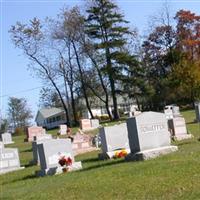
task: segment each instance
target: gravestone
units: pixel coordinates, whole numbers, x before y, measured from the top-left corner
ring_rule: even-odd
[[[173,106],[172,109],[174,118],[175,117],[180,117],[181,116],[180,112],[180,108],[177,106]]]
[[[66,156],[71,158],[73,162],[72,167],[72,171],[75,170],[82,168],[81,163],[82,162],[74,162],[74,156],[72,151],[72,147],[71,140],[69,139],[51,139],[53,140],[48,140],[44,141],[40,144],[37,145],[38,149],[39,157],[40,161],[41,171],[37,173],[40,176],[57,174],[62,172],[62,169],[59,164],[59,160],[62,156]]]
[[[17,170],[22,169],[24,168],[22,167],[20,167],[20,162],[19,158],[18,149],[16,148],[6,148],[5,149],[2,145],[0,146],[4,148],[2,148],[0,150],[0,174],[3,174],[8,172]]]
[[[165,106],[164,112],[166,116],[167,119],[173,119],[175,117],[181,117],[180,110],[179,106],[173,105],[167,105],[169,106]]]
[[[98,128],[99,126],[99,120],[97,119],[91,119],[91,127],[94,128]]]
[[[1,154],[1,150],[4,149],[4,143],[0,141],[0,152]]]
[[[169,109],[164,109],[164,112],[167,119],[172,119],[173,118],[173,114],[172,109],[168,108]]]
[[[62,135],[66,135],[67,133],[67,125],[63,125],[65,124],[59,126],[59,134]]]
[[[52,135],[50,134],[41,134],[43,135],[34,136],[33,141],[37,141],[49,139],[52,139]]]
[[[176,140],[180,140],[192,138],[192,135],[191,134],[187,134],[187,130],[185,120],[183,117],[176,117],[174,118],[169,120],[168,123],[169,128],[172,134],[172,137]]]
[[[92,128],[91,126],[91,122],[90,119],[81,119],[80,123],[82,131],[83,130],[88,130]]]
[[[170,143],[170,134],[168,130],[168,126],[167,121],[165,114],[156,112],[143,112],[143,113],[135,117],[127,119],[128,135],[131,152],[126,158],[126,160],[144,160],[156,157],[160,155],[166,154],[177,150],[177,146],[171,146]]]
[[[127,127],[126,123],[121,123],[123,124],[115,125],[113,126],[100,128],[100,135],[99,133],[101,140],[101,145],[102,153],[98,155],[100,159],[112,158],[115,153],[116,150],[126,149],[129,154],[130,150],[128,138],[128,134]]]
[[[82,131],[78,132],[77,132],[73,138],[72,148],[74,153],[74,155],[78,155],[79,154],[91,151],[96,150],[96,148],[92,146],[92,137],[83,133],[80,132]]]
[[[200,102],[195,102],[195,108],[196,120],[194,121],[199,122],[200,122]]]
[[[33,164],[40,164],[39,156],[38,151],[37,145],[42,143],[42,142],[47,140],[52,139],[52,135],[48,134],[45,134],[41,136],[36,136],[34,137],[34,141],[32,143],[33,159],[30,163]]]
[[[4,133],[2,134],[1,135],[1,141],[5,144],[11,144],[15,142],[12,141],[12,137],[11,133]]]
[[[33,127],[28,127],[27,132],[27,139],[26,140],[30,141],[28,142],[33,141],[35,136],[40,136],[46,133],[46,131],[43,127],[35,126],[31,126]]]

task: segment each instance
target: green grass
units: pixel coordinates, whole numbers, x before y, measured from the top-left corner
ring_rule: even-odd
[[[99,199],[113,199],[117,200],[136,199],[142,200],[151,199],[153,200],[158,199],[168,200],[175,199],[181,199],[189,200],[200,199],[200,175],[199,171],[200,165],[200,142],[197,140],[200,136],[199,124],[193,123],[195,116],[193,111],[184,111],[183,114],[186,120],[188,129],[194,136],[195,138],[173,143],[179,146],[179,151],[155,159],[141,162],[124,162],[124,160],[118,160],[98,161],[97,157],[98,151],[77,156],[75,160],[81,160],[83,165],[83,170],[59,175],[40,178],[35,177],[35,171],[40,168],[37,166],[29,166],[29,162],[32,158],[31,145],[23,142],[24,136],[14,137],[15,143],[8,146],[18,147],[20,151],[21,164],[27,166],[24,170],[13,172],[0,176],[0,199],[56,199],[60,200],[67,199],[80,200],[84,199],[88,200]]]

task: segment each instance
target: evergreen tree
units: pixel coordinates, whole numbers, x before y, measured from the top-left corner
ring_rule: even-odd
[[[90,38],[93,39],[96,50],[97,50],[103,55],[105,59],[104,63],[104,67],[101,68],[104,73],[108,77],[110,84],[114,110],[113,109],[114,120],[119,118],[117,106],[116,89],[117,80],[118,80],[123,76],[124,68],[132,63],[133,57],[126,51],[124,49],[127,43],[128,37],[131,33],[128,27],[125,26],[128,22],[125,20],[123,15],[119,13],[118,7],[110,0],[91,0],[91,3],[87,11],[88,15],[86,21],[86,30]]]

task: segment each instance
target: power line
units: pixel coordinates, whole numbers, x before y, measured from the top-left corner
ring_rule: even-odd
[[[10,96],[17,94],[23,93],[31,91],[42,88],[44,86],[40,86],[40,87],[31,88],[26,90],[24,90],[11,94],[7,94],[0,96],[0,98],[2,98]]]

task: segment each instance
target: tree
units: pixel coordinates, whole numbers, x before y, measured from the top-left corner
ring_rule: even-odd
[[[177,22],[176,31],[176,49],[179,53],[181,58],[177,64],[173,66],[173,72],[172,77],[175,83],[176,80],[176,87],[178,87],[180,91],[179,95],[187,101],[192,102],[200,98],[200,91],[199,93],[200,85],[200,43],[199,39],[200,35],[200,16],[196,15],[196,14],[189,11],[181,10],[176,13],[175,18]]]
[[[45,81],[46,84],[47,80],[55,89],[59,96],[62,103],[62,105],[65,111],[66,118],[66,122],[69,127],[71,126],[70,121],[71,121],[69,116],[68,109],[66,105],[60,89],[58,86],[57,81],[59,79],[58,75],[54,69],[56,66],[59,67],[60,61],[55,55],[56,53],[53,47],[52,48],[52,43],[51,39],[48,34],[48,33],[42,25],[39,19],[35,18],[34,19],[30,21],[29,25],[23,24],[19,22],[16,23],[16,25],[11,27],[10,31],[12,40],[16,47],[17,47],[23,51],[23,52],[28,58],[31,61],[32,65],[30,65],[36,74]]]
[[[62,103],[60,99],[58,94],[54,88],[45,87],[41,89],[40,94],[40,107],[62,107]]]
[[[8,120],[6,119],[0,119],[1,120],[0,125],[0,133],[5,133],[3,132],[7,131],[8,127]]]
[[[94,118],[93,114],[91,110],[87,93],[87,90],[84,77],[84,66],[86,65],[86,61],[84,56],[82,52],[81,43],[81,41],[84,37],[84,19],[82,15],[81,16],[80,11],[78,7],[73,7],[72,9],[68,10],[69,9],[64,9],[64,10],[61,14],[61,20],[57,22],[58,25],[53,34],[54,39],[58,41],[59,42],[63,42],[64,44],[67,48],[66,50],[68,54],[69,63],[68,64],[70,68],[77,66],[76,67],[76,72],[78,72],[76,77],[80,82],[81,89],[86,103],[87,108],[92,118]],[[72,63],[72,56],[76,63],[74,66]]]
[[[167,100],[168,86],[169,82],[168,81],[168,75],[170,74],[173,63],[176,62],[176,58],[174,50],[175,42],[175,32],[172,27],[173,26],[164,25],[162,26],[158,26],[149,34],[148,39],[144,41],[142,46],[143,48],[143,58],[142,62],[145,69],[145,78],[148,85],[152,86],[152,91],[150,97],[149,95],[148,103],[151,109],[156,109],[165,104]]]
[[[86,19],[86,30],[90,38],[93,39],[96,51],[99,51],[99,54],[104,55],[104,59],[105,63],[103,68],[104,74],[108,76],[109,81],[110,85],[112,98],[113,102],[114,112],[114,120],[119,118],[117,105],[116,88],[116,80],[121,74],[123,70],[122,66],[127,64],[129,55],[127,53],[123,52],[123,48],[126,44],[127,35],[131,34],[130,33],[129,28],[123,25],[127,23],[122,14],[120,14],[117,6],[110,0],[93,0],[89,6],[87,10],[88,16]]]
[[[18,128],[23,128],[29,125],[29,120],[33,117],[30,109],[27,104],[27,103],[26,99],[22,98],[10,97],[8,101],[8,115],[11,123],[14,127],[15,128],[20,127]]]

